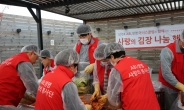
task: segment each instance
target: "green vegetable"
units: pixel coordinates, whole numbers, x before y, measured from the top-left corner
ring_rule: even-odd
[[[82,77],[80,78],[76,78],[72,81],[78,86],[76,87],[86,87],[88,84],[88,78],[86,77]]]

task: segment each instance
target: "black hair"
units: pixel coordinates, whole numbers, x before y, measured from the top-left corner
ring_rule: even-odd
[[[40,58],[46,59],[46,57],[42,57]]]
[[[80,34],[80,36],[86,36],[90,34],[88,33],[86,34]]]
[[[74,64],[74,68],[76,68],[78,65],[79,64]]]
[[[120,52],[116,52],[112,54],[110,54],[107,58],[108,60],[111,56],[112,55],[115,57],[113,58],[118,58],[122,56],[123,54],[125,57],[126,52],[125,54],[125,51],[118,51]]]

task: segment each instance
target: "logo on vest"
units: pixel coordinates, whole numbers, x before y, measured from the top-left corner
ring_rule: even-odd
[[[136,64],[138,65],[134,65],[130,66],[131,73],[130,71],[129,75],[129,79],[131,77],[135,77],[141,74],[149,73],[149,72],[148,68],[145,68],[143,64]]]
[[[10,62],[14,59],[12,58],[10,58],[8,59],[1,63],[5,65],[9,65],[13,62]]]
[[[54,94],[54,92],[48,89],[51,87],[52,83],[48,81],[44,80],[42,80],[39,86],[38,91],[43,94],[44,94],[48,97],[52,98]]]

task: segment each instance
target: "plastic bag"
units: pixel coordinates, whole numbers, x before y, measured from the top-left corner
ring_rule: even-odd
[[[88,74],[83,72],[85,68],[89,65],[91,64],[88,62],[79,62],[78,66],[78,70],[76,74],[75,73],[75,77],[79,77],[87,75]]]
[[[153,86],[155,91],[157,91],[157,92],[161,90],[163,87],[162,83],[158,81],[152,81]]]
[[[90,63],[88,62],[79,62],[78,69],[78,70],[73,79],[72,79],[73,81],[77,86],[79,94],[93,93],[94,91],[93,84],[92,86],[93,78],[92,74],[85,73],[84,70]],[[86,86],[80,86],[84,84],[84,85],[88,85]],[[85,81],[83,80],[86,79]],[[82,79],[82,83],[81,81]]]
[[[174,101],[173,105],[172,105],[170,110],[184,110],[184,105],[183,107],[181,101],[179,97],[176,97],[178,98]]]

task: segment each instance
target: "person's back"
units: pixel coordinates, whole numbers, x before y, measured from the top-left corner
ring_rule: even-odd
[[[57,110],[64,110],[62,99],[62,95],[61,97],[62,92],[63,91],[61,91],[63,87],[67,82],[71,82],[71,78],[70,80],[67,76],[67,73],[70,71],[67,71],[66,67],[62,66],[58,66],[57,68],[50,73],[43,77],[41,82],[40,83],[38,90],[37,96],[36,99],[36,105],[35,110],[47,110],[45,109],[52,110],[50,109]]]
[[[104,50],[105,58],[109,60],[112,65],[115,67],[111,69],[111,71],[109,79],[107,92],[108,100],[111,104],[112,105],[118,108],[120,107],[125,110],[159,110],[160,108],[154,91],[149,72],[148,67],[147,65],[139,60],[129,56],[127,56],[126,57],[124,48],[121,44],[115,43],[109,43]]]
[[[23,82],[21,81],[20,77],[16,68],[17,68],[18,63],[23,62],[30,62],[28,57],[25,52],[21,53],[20,53],[13,56],[1,63],[0,68],[0,76],[1,74],[0,81],[0,105],[12,105],[17,106],[23,96],[26,89],[24,86]],[[7,95],[4,95],[5,94]]]
[[[35,110],[84,110],[87,108],[89,108],[90,110],[91,106],[90,105],[86,105],[85,107],[84,103],[81,100],[78,95],[78,92],[76,86],[72,81],[72,79],[74,75],[77,71],[77,67],[79,60],[79,56],[77,52],[72,49],[67,49],[60,52],[56,55],[55,60],[56,68],[52,71],[43,77],[43,78],[39,86],[36,98]]]
[[[26,89],[34,96],[36,96],[36,94],[38,86],[37,77],[36,79],[35,71],[33,67],[33,65],[36,61],[38,58],[39,54],[39,50],[38,46],[34,45],[26,45],[21,49],[21,53],[19,53],[9,58],[0,64],[0,76],[1,74],[0,81],[0,108],[5,108],[7,109],[16,108],[16,107],[19,103],[23,97],[26,90]]]
[[[118,70],[120,73],[122,78],[123,84],[123,91],[121,94],[122,108],[126,110],[159,110],[159,105],[157,100],[156,97],[151,80],[148,68],[148,66],[144,63],[139,60],[136,59],[128,56],[126,56],[120,60],[114,68]]]

